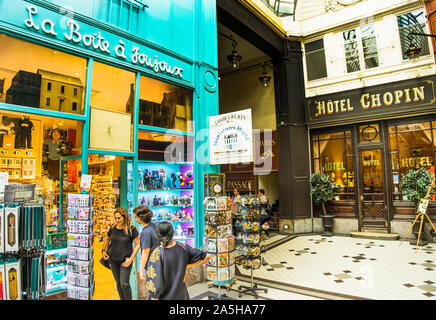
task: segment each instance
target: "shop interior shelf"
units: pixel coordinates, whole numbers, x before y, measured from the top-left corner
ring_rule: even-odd
[[[166,192],[173,191],[194,191],[194,189],[192,188],[171,188],[167,189],[156,189],[146,190],[138,189],[138,193],[147,192],[166,191]]]
[[[194,205],[179,206],[175,206],[170,205],[166,206],[149,206],[149,207],[151,210],[161,208],[182,208],[193,207]]]

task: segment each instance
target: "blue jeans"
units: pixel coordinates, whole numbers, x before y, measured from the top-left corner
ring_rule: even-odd
[[[113,262],[115,261],[110,261],[111,269],[116,282],[118,292],[121,300],[132,300],[132,293],[130,285],[130,276],[133,263],[128,267],[126,268],[121,265],[121,263]]]

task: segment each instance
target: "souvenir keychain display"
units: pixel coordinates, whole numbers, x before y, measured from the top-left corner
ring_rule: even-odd
[[[74,194],[72,193],[68,195],[68,222],[67,220],[68,232],[67,240],[68,248],[67,275],[67,297],[82,300],[91,300],[94,292],[93,259],[92,249],[93,247],[93,206],[94,194]]]
[[[221,295],[221,285],[223,285],[229,290],[231,285],[235,280],[235,239],[232,233],[232,215],[231,215],[229,198],[224,196],[219,197],[205,197],[205,229],[204,248],[208,253],[211,259],[206,262],[207,268],[206,267],[207,279],[210,281],[209,286],[218,285],[218,295],[209,296],[209,299],[220,300],[230,299],[225,294]]]
[[[46,223],[45,206],[40,204],[31,197],[25,198],[18,198],[18,202],[14,202],[17,198],[17,193],[11,195],[10,202],[0,204],[0,300],[39,300],[46,288],[46,280],[45,276],[46,268],[45,250],[47,245],[46,238]],[[23,187],[17,184],[17,189]]]
[[[239,297],[248,292],[252,292],[257,300],[258,296],[257,291],[264,291],[266,294],[268,289],[258,288],[257,284],[253,284],[253,270],[261,268],[261,236],[260,215],[261,209],[259,199],[258,197],[249,196],[241,199],[242,234],[243,249],[242,262],[243,269],[249,269],[251,273],[251,286],[239,286],[238,290],[239,292]]]

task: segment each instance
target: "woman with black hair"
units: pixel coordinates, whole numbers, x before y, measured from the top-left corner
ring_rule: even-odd
[[[133,209],[134,216],[137,223],[143,226],[140,236],[141,254],[139,274],[141,280],[145,280],[145,271],[148,260],[150,254],[155,248],[159,246],[159,242],[155,234],[156,226],[151,220],[153,216],[153,212],[146,206],[141,205]]]
[[[209,259],[209,256],[203,251],[173,240],[174,229],[171,223],[165,221],[158,224],[156,230],[156,235],[161,245],[155,249],[150,256],[147,271],[146,289],[149,294],[149,299],[156,300],[189,300],[190,298],[184,280],[186,269],[196,265],[200,265]]]

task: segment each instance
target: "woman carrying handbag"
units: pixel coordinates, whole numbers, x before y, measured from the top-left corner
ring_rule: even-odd
[[[117,208],[114,214],[115,224],[108,232],[103,244],[103,248],[107,248],[107,250],[103,249],[102,252],[103,260],[108,261],[114,277],[119,295],[121,300],[132,300],[132,293],[129,281],[133,262],[140,248],[139,234],[135,226],[133,226],[129,215],[126,209],[122,208]],[[133,247],[132,242],[136,243],[134,249]]]

